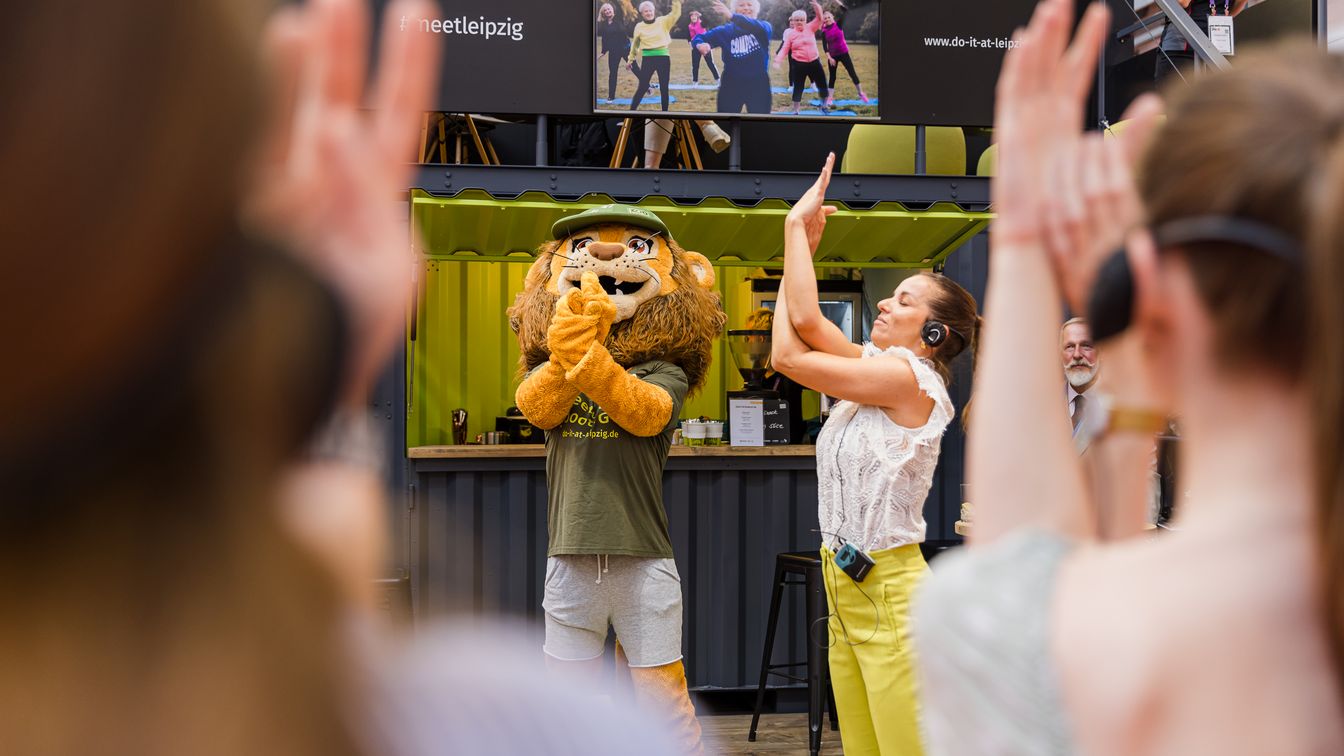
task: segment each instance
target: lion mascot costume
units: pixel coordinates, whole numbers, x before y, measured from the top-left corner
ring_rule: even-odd
[[[712,356],[712,345],[726,323],[707,258],[679,247],[656,214],[634,206],[606,205],[561,219],[552,227],[553,240],[543,245],[508,316],[520,342],[522,379],[515,402],[532,424],[547,430],[548,556],[543,603],[547,664],[582,675],[581,665],[599,666],[610,625],[616,631],[618,660],[628,665],[637,697],[665,718],[686,753],[701,753],[700,730],[689,696],[682,657],[682,593],[663,504],[662,477],[682,403],[703,384]]]

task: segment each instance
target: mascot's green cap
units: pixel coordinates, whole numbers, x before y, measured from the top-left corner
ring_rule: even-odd
[[[668,229],[663,221],[653,212],[636,206],[617,204],[606,204],[572,215],[561,218],[553,224],[551,231],[554,239],[560,240],[583,228],[606,223],[629,225],[667,234]]]

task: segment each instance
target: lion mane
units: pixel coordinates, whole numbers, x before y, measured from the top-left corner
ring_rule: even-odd
[[[712,360],[713,342],[722,332],[727,320],[717,292],[701,285],[685,261],[685,250],[672,240],[667,239],[673,257],[672,278],[679,286],[669,294],[661,294],[641,304],[632,317],[613,325],[605,345],[615,361],[626,368],[652,360],[661,360],[677,365],[686,373],[692,395],[702,387]],[[549,360],[547,333],[559,297],[548,290],[552,257],[563,241],[550,241],[537,248],[537,258],[512,306],[508,310],[511,328],[517,334],[520,347],[520,376]]]

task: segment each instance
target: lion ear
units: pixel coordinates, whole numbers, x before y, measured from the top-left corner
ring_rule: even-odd
[[[685,251],[684,260],[689,269],[701,286],[707,289],[712,288],[715,283],[715,274],[708,258],[698,252],[690,251]]]

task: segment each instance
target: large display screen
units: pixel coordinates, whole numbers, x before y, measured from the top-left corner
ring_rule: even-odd
[[[444,43],[440,93],[434,107],[447,112],[557,115],[628,114],[655,115],[665,110],[671,116],[838,119],[933,125],[990,125],[992,118],[994,85],[1013,29],[1026,23],[1036,0],[967,0],[963,2],[918,2],[914,0],[819,0],[821,10],[809,0],[489,0],[441,0],[433,17],[393,19],[399,32],[440,35]],[[374,0],[380,19],[387,0]]]
[[[600,113],[660,113],[707,116],[774,117],[799,116],[878,120],[879,112],[880,55],[882,33],[881,2],[872,0],[593,0],[594,80],[593,111]]]

